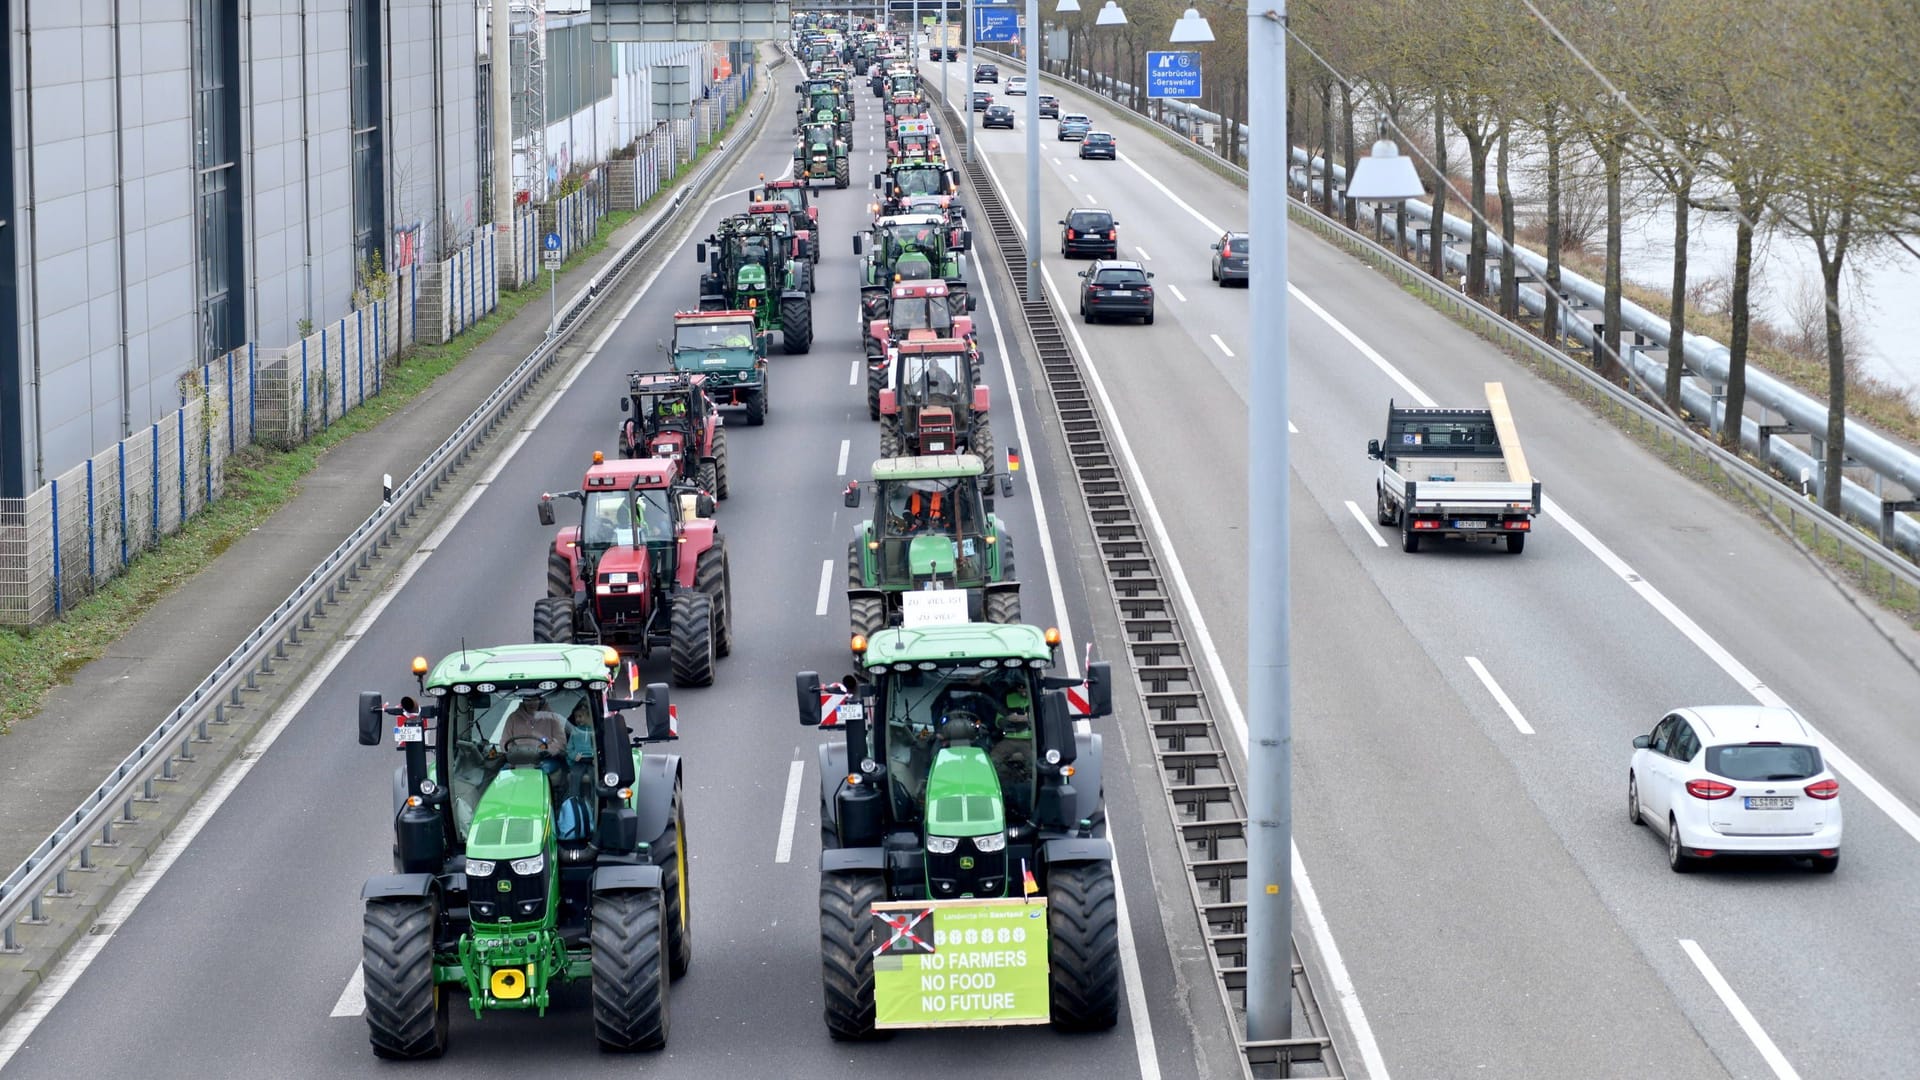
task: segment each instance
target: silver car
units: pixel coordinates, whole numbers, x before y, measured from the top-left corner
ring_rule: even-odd
[[[1244,285],[1249,281],[1249,238],[1247,233],[1237,232],[1228,232],[1212,245],[1211,276],[1222,288],[1234,280]]]
[[[1084,138],[1091,129],[1091,122],[1085,114],[1065,113],[1060,116],[1057,127],[1057,141],[1076,141]]]

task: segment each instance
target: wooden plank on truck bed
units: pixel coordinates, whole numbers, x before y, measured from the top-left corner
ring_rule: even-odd
[[[1485,394],[1503,451],[1510,481],[1518,483],[1531,484],[1532,478],[1511,414],[1502,382],[1489,382],[1484,385]]]

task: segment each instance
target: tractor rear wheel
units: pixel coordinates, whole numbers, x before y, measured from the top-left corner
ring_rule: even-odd
[[[981,459],[985,468],[981,478],[985,489],[991,492],[996,470],[995,443],[988,416],[980,414],[973,419],[968,436],[968,451]]]
[[[850,185],[850,166],[848,158],[842,156],[836,162],[834,175],[835,187],[839,189],[847,189]]]
[[[664,890],[645,889],[593,895],[591,925],[591,958],[594,1030],[602,1050],[616,1052],[662,1049],[667,1044],[669,1029],[669,979],[663,959],[665,920]]]
[[[1117,1023],[1120,977],[1115,886],[1112,865],[1106,861],[1048,868],[1048,891],[1051,1021],[1056,1029],[1071,1031],[1107,1030]]]
[[[704,491],[717,497],[718,476],[715,462],[708,460],[700,463],[697,467],[694,474],[694,483]]]
[[[731,653],[732,639],[731,629],[728,562],[722,540],[716,534],[714,546],[701,553],[696,564],[695,588],[710,598],[715,626],[715,653],[722,658]]]
[[[1017,592],[1009,590],[988,592],[985,598],[985,622],[1007,625],[1020,623],[1020,600]]]
[[[726,436],[725,428],[716,428],[713,435],[712,448],[714,459],[715,489],[716,498],[723,500],[729,497],[730,490]]]
[[[882,458],[892,458],[904,455],[903,437],[898,418],[883,418],[879,436],[879,453]]]
[[[821,874],[820,913],[822,971],[826,1024],[833,1039],[843,1041],[864,1041],[888,1038],[890,1033],[875,1028],[876,1011],[873,955],[878,944],[873,926],[871,905],[886,898],[885,877],[876,873]]]
[[[867,378],[867,396],[869,416],[871,420],[880,421],[880,392],[884,387],[887,377],[887,371],[884,365],[876,368],[872,362],[875,358],[870,357]]]
[[[547,584],[547,596],[552,597],[570,597],[572,593],[572,568],[566,556],[557,551],[550,551],[548,563]]]
[[[670,624],[671,642],[671,667],[675,685],[682,687],[708,686],[713,684],[716,655],[712,602],[708,596],[696,590],[676,590],[673,598]]]
[[[533,621],[533,641],[537,643],[572,643],[574,639],[574,614],[570,597],[550,597],[535,600]]]
[[[693,953],[693,940],[691,931],[689,865],[686,849],[686,832],[680,781],[675,780],[667,830],[655,842],[656,849],[666,841],[666,834],[671,834],[674,856],[663,865],[662,891],[665,899],[666,950],[670,977],[678,980],[690,970]]]
[[[782,333],[782,347],[787,354],[794,355],[809,353],[813,337],[811,299],[805,296],[782,298],[780,305],[780,317]]]
[[[450,997],[443,995],[435,981],[433,939],[439,916],[437,900],[430,897],[377,899],[367,902],[363,923],[363,966],[365,1009],[371,1046],[377,1057],[414,1060],[441,1056],[448,1046]]]
[[[764,377],[760,386],[747,394],[745,406],[745,417],[749,426],[759,426],[764,425],[768,408],[768,388]]]
[[[883,597],[871,595],[849,597],[850,615],[850,633],[870,638],[884,628],[886,623],[885,601]]]

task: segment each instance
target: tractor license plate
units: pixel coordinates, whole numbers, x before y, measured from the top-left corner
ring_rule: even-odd
[[[1747,810],[1790,810],[1794,808],[1795,798],[1790,796],[1784,797],[1745,797],[1745,804]]]
[[[1481,520],[1457,520],[1453,523],[1455,528],[1459,529],[1468,530],[1481,529],[1489,527],[1489,522]]]
[[[395,743],[424,742],[425,732],[424,727],[416,726],[396,726],[394,730]]]
[[[842,703],[838,709],[838,714],[842,721],[865,720],[864,705],[858,702],[848,701]]]

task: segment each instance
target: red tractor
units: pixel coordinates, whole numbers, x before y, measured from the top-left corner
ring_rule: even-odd
[[[703,491],[723,500],[729,495],[726,434],[714,404],[705,391],[703,377],[679,372],[630,372],[628,393],[621,401],[621,411],[632,414],[621,423],[618,446],[622,458],[669,458]]]
[[[916,93],[894,93],[887,102],[884,115],[886,136],[889,142],[894,139],[899,121],[928,118],[929,109]]]
[[[794,234],[807,244],[807,260],[817,263],[819,255],[818,224],[818,208],[811,203],[808,185],[803,180],[793,179],[768,181],[762,176],[762,187],[749,193],[750,203],[784,202],[787,206]]]
[[[946,281],[935,279],[898,280],[890,288],[885,307],[876,311],[863,344],[868,366],[867,392],[870,419],[880,419],[879,394],[886,384],[895,349],[902,343],[958,338],[966,343],[970,368],[977,370],[979,359],[977,340],[969,313],[974,303],[970,293],[951,290]]]
[[[980,381],[966,341],[952,338],[904,342],[894,349],[888,387],[878,392],[881,418],[880,455],[884,458],[927,455],[974,454],[987,466],[980,479],[984,490],[993,490],[995,460],[993,438],[989,422],[990,388]]]
[[[711,517],[712,497],[680,481],[677,462],[669,458],[639,458],[608,462],[597,451],[579,490],[542,495],[537,508],[542,525],[555,524],[554,499],[574,499],[582,505],[580,523],[560,529],[549,552],[547,596],[535,602],[533,641],[603,644],[644,659],[655,646],[669,647],[674,681],[679,686],[711,686],[717,659],[731,653],[730,573],[724,541]]]

